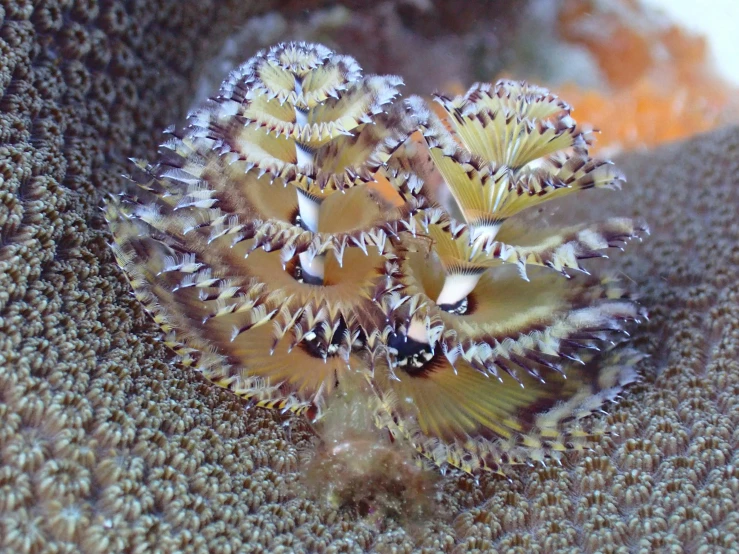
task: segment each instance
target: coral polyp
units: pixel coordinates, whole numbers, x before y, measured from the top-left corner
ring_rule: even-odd
[[[228,76],[218,95],[191,114],[184,130],[171,130],[155,165],[136,160],[132,177],[138,192],[111,199],[106,208],[116,256],[138,298],[160,324],[181,360],[215,383],[262,406],[295,412],[319,422],[331,410],[347,409],[346,397],[363,404],[379,427],[441,467],[452,466],[468,472],[501,471],[509,464],[560,456],[562,451],[586,447],[603,431],[591,415],[636,378],[637,353],[620,344],[619,334],[644,314],[613,275],[593,273],[585,261],[646,232],[645,226],[624,218],[553,228],[531,215],[548,201],[591,188],[618,188],[624,180],[612,165],[587,155],[594,133],[573,120],[570,106],[545,89],[511,81],[474,85],[464,97],[437,97],[443,116],[436,115],[422,98],[399,99],[400,77],[364,75],[355,60],[314,44],[284,43],[259,53]]]

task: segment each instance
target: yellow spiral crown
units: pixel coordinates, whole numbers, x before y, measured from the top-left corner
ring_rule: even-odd
[[[183,363],[260,406],[289,410],[319,421],[337,395],[350,391],[374,411],[376,423],[441,467],[500,471],[508,464],[559,456],[563,450],[586,447],[603,430],[591,415],[637,377],[633,368],[640,356],[615,340],[643,312],[614,277],[587,273],[582,262],[647,231],[645,227],[623,218],[554,229],[532,219],[530,207],[589,188],[617,188],[624,180],[611,164],[588,157],[593,131],[575,124],[569,106],[545,89],[511,81],[474,85],[464,97],[439,97],[440,117],[420,97],[399,100],[400,77],[364,75],[355,60],[314,44],[284,43],[259,53],[228,76],[219,93],[191,115],[184,131],[171,131],[155,165],[136,160],[132,180],[139,191],[111,199],[106,208],[115,253],[138,298],[152,314]]]

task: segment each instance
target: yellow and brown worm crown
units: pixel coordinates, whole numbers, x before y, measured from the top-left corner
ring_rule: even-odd
[[[510,81],[475,85],[462,98],[437,97],[444,116],[437,116],[421,98],[398,99],[399,77],[363,75],[355,60],[314,44],[284,43],[261,52],[230,74],[217,96],[190,115],[185,129],[171,132],[155,164],[134,160],[137,192],[113,198],[106,207],[115,253],[137,296],[165,331],[165,340],[183,360],[210,379],[261,406],[290,410],[319,420],[339,390],[366,400],[379,427],[408,442],[434,463],[473,472],[546,457],[589,444],[602,431],[591,415],[636,377],[637,353],[615,343],[642,311],[613,276],[587,272],[583,262],[646,231],[645,227],[623,218],[561,228],[538,224],[528,208],[588,188],[617,188],[623,180],[613,166],[588,156],[593,131],[575,124],[568,105],[544,89]]]

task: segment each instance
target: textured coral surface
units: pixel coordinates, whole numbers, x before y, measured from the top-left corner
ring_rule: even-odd
[[[653,317],[637,344],[653,355],[648,365],[655,381],[633,392],[608,418],[618,436],[589,455],[570,456],[562,468],[523,470],[506,479],[443,479],[437,518],[408,530],[390,523],[383,530],[307,499],[296,482],[298,448],[307,436],[297,423],[286,428],[273,412],[245,411],[241,402],[173,363],[154,326],[128,292],[128,285],[110,255],[99,202],[102,191],[118,186],[119,161],[129,155],[150,153],[156,129],[173,120],[191,93],[190,78],[215,47],[204,38],[222,36],[230,24],[259,9],[258,2],[134,1],[40,2],[0,1],[0,463],[0,552],[56,552],[189,551],[348,552],[473,551],[530,552],[726,552],[739,550],[739,473],[735,449],[739,434],[739,281],[739,226],[736,222],[739,163],[739,130],[731,129],[619,161],[631,182],[619,196],[603,192],[596,206],[575,206],[571,209],[616,211],[649,219],[653,234],[646,246],[629,250],[624,271],[636,280]]]

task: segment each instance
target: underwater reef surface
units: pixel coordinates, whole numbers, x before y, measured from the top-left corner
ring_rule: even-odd
[[[110,240],[99,205],[103,192],[120,189],[126,156],[150,154],[158,138],[155,131],[176,120],[192,94],[194,77],[235,23],[256,12],[279,7],[279,2],[123,1],[40,2],[1,0],[0,11],[0,552],[245,551],[286,552],[456,552],[570,552],[719,552],[739,549],[739,457],[736,452],[739,430],[739,209],[739,128],[728,128],[642,154],[625,154],[617,162],[630,179],[621,194],[602,192],[592,205],[570,204],[561,210],[587,211],[590,220],[612,213],[646,218],[653,235],[618,258],[624,273],[635,280],[652,318],[634,341],[652,357],[646,362],[647,384],[631,389],[607,417],[616,435],[588,454],[569,454],[563,467],[521,469],[503,478],[444,477],[439,486],[437,517],[409,529],[388,520],[382,528],[305,497],[297,480],[299,451],[310,437],[300,421],[286,423],[277,413],[253,409],[245,413],[243,402],[173,362],[154,324],[134,299],[106,244]]]

